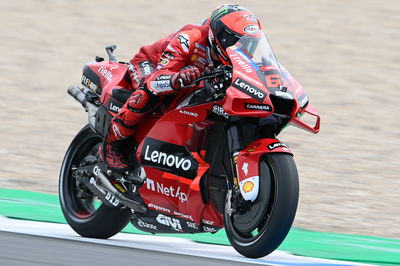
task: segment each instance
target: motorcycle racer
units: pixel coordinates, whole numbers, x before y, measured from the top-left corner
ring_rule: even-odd
[[[226,49],[237,42],[239,38],[245,35],[256,37],[261,34],[260,23],[254,14],[246,8],[237,5],[225,4],[215,9],[210,17],[201,25],[190,24],[150,45],[144,46],[131,60],[130,75],[132,84],[130,88],[133,92],[120,111],[112,120],[106,137],[100,149],[100,157],[107,165],[109,169],[116,173],[123,174],[129,172],[137,172],[141,167],[135,156],[129,153],[126,149],[132,141],[132,137],[135,131],[135,126],[150,112],[158,107],[166,95],[177,94],[185,95],[191,92],[193,88],[185,88],[202,75],[200,74],[208,68],[220,64],[230,65]]]

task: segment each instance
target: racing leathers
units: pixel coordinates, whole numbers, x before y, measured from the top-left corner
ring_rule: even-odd
[[[209,28],[209,24],[205,22],[205,25],[196,25],[190,24],[150,45],[142,47],[139,52],[131,60],[130,76],[132,81],[132,94],[112,121],[106,138],[103,145],[102,156],[109,168],[118,173],[123,173],[139,166],[137,161],[133,155],[130,161],[126,154],[123,150],[126,145],[125,141],[134,134],[135,127],[142,118],[155,109],[162,100],[165,95],[177,93],[187,93],[191,91],[184,88],[200,76],[200,73],[204,71],[212,62],[208,53],[207,42]]]

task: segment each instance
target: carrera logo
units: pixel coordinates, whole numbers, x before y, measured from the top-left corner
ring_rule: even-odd
[[[198,163],[192,156],[186,148],[186,147],[169,143],[160,141],[152,138],[146,138],[143,147],[141,155],[141,160],[143,165],[149,166],[180,176],[191,179],[194,179],[197,175]]]
[[[264,111],[272,111],[272,107],[270,105],[264,104],[259,104],[245,103],[244,106],[244,108],[249,110]]]
[[[232,86],[238,89],[255,99],[261,102],[263,102],[266,96],[266,93],[260,89],[248,82],[240,78],[238,78],[233,82]]]
[[[274,150],[274,149],[282,147],[287,149],[289,147],[285,144],[280,142],[278,142],[270,144],[267,146],[269,150]]]

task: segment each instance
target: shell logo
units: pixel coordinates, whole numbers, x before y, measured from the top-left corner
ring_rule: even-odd
[[[247,192],[251,192],[252,191],[254,187],[254,183],[250,181],[246,181],[243,185],[243,191],[247,193]]]

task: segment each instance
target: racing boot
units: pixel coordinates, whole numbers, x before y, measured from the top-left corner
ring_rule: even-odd
[[[102,145],[99,150],[100,159],[104,161],[113,174],[109,174],[110,180],[117,188],[121,190],[116,184],[115,179],[121,179],[122,176],[124,181],[129,181],[137,187],[142,186],[146,178],[144,170],[139,163],[135,155],[136,147],[134,139],[130,137],[133,133],[133,129],[125,126],[118,122],[118,119],[113,119],[110,126],[108,133]],[[115,178],[116,175],[120,178]]]

